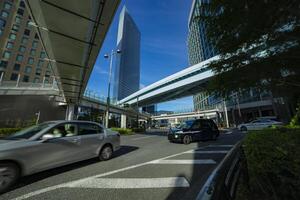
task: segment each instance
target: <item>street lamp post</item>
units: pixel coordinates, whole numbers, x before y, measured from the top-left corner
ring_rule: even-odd
[[[110,101],[110,95],[111,79],[112,73],[113,57],[116,54],[122,53],[121,52],[119,49],[115,51],[113,50],[112,49],[111,54],[105,54],[104,57],[105,58],[107,59],[110,58],[109,75],[108,87],[107,104],[105,118],[105,127],[108,128],[109,122],[109,117]]]

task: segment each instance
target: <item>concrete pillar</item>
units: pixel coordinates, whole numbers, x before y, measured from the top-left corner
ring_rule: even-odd
[[[4,72],[1,72],[0,77],[0,85],[1,85],[4,78]]]
[[[66,116],[66,120],[73,120],[74,119],[75,111],[75,105],[73,104],[69,104],[67,105]]]
[[[17,88],[19,86],[20,78],[20,74],[18,74],[18,76],[16,86]]]
[[[125,114],[121,114],[121,128],[127,128],[127,116]]]
[[[225,116],[226,128],[229,128],[228,114],[227,111],[226,101],[224,100],[223,99],[224,112]]]
[[[177,125],[178,121],[178,118],[175,118],[175,122]]]

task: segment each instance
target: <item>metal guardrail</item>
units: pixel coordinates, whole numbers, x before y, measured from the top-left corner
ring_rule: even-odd
[[[241,142],[237,143],[227,154],[224,158],[214,170],[209,177],[199,193],[196,199],[199,200],[234,200],[236,192],[239,178],[242,174],[245,179],[248,179],[248,171],[246,161]]]

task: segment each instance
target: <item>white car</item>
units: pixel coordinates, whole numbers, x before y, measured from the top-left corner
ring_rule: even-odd
[[[253,130],[259,130],[270,127],[274,125],[275,126],[282,126],[283,124],[282,122],[274,121],[276,120],[266,119],[259,119],[251,122],[238,125],[238,129],[242,131]]]

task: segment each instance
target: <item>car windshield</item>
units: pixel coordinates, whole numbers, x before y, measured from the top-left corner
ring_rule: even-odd
[[[3,139],[11,140],[26,139],[28,139],[32,137],[36,134],[40,132],[42,130],[51,126],[55,122],[45,122],[47,123],[43,123],[26,128],[19,131]]]
[[[184,129],[188,129],[191,128],[192,124],[193,125],[194,120],[188,120],[190,121],[186,121],[182,124],[181,124],[180,128]]]

